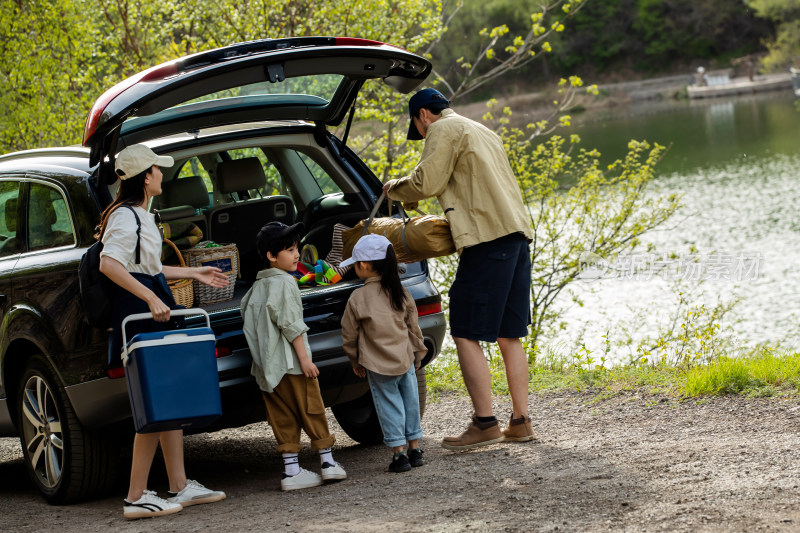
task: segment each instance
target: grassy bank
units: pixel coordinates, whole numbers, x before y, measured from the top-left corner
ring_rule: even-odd
[[[587,368],[578,362],[571,363],[565,360],[547,361],[530,367],[530,392],[537,393],[566,391],[594,393],[599,396],[607,396],[626,391],[641,391],[652,394],[663,394],[685,398],[731,394],[737,394],[751,397],[800,396],[800,353],[783,352],[768,348],[760,348],[745,355],[737,357],[723,357],[706,364],[686,367],[661,364],[648,364]],[[452,354],[443,354],[427,372],[428,394],[431,399],[445,392],[466,393],[456,357]],[[490,359],[493,393],[506,396],[508,392],[503,365],[499,356]]]

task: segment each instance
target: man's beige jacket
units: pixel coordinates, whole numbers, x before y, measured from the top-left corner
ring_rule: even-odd
[[[529,214],[523,202],[516,179],[511,168],[500,137],[482,124],[458,115],[451,109],[444,109],[440,117],[428,127],[420,162],[410,175],[397,180],[389,190],[389,197],[409,203],[435,196],[450,224],[453,239],[459,253],[466,247],[493,240],[517,232],[524,234],[528,240],[532,240]]]

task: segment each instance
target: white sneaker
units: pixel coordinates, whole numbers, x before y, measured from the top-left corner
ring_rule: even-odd
[[[347,474],[341,465],[336,461],[332,466],[329,462],[322,463],[321,472],[321,477],[323,481],[343,480],[347,478]]]
[[[134,502],[130,502],[126,499],[123,499],[123,514],[125,519],[133,519],[162,516],[180,512],[183,508],[180,503],[172,503],[157,496],[155,491],[144,490],[141,498]]]
[[[174,503],[182,505],[183,507],[200,504],[216,502],[226,498],[226,493],[219,491],[212,491],[196,481],[192,480],[187,480],[185,487],[177,493],[169,492],[173,496],[168,498],[168,501]]]
[[[301,468],[299,473],[293,476],[284,476],[281,480],[281,491],[287,491],[308,488],[318,486],[322,484],[322,478],[316,473]]]

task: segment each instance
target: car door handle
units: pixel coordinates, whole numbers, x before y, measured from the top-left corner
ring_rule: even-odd
[[[4,294],[0,294],[0,304],[5,303],[7,299],[6,295]]]

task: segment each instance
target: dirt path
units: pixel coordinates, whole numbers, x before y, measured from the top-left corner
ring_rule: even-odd
[[[800,409],[797,401],[731,398],[697,402],[627,395],[598,402],[589,396],[563,394],[530,399],[535,430],[540,437],[537,443],[496,445],[465,453],[450,453],[439,447],[441,437],[460,431],[469,415],[469,401],[461,397],[448,397],[429,405],[423,423],[427,465],[404,475],[384,473],[390,456],[383,446],[358,447],[334,425],[339,437],[335,454],[351,478],[338,484],[284,494],[278,490],[280,463],[268,425],[264,424],[185,439],[188,473],[211,487],[226,490],[229,499],[217,504],[189,508],[171,517],[127,522],[122,519],[121,500],[125,493],[124,479],[118,493],[105,499],[66,507],[49,507],[33,490],[26,477],[17,440],[0,438],[0,529],[7,531],[235,531],[461,532],[472,531],[800,531]],[[150,486],[162,492],[167,488],[162,467],[155,467]],[[306,451],[301,457],[301,465],[316,467],[317,458]],[[497,404],[498,413],[507,413],[509,402],[501,397]]]

